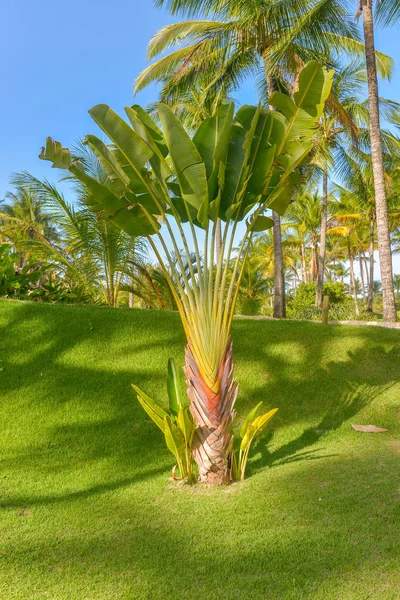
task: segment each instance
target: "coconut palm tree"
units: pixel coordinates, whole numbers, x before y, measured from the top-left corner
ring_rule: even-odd
[[[0,214],[1,232],[3,237],[13,243],[20,253],[21,259],[21,267],[25,264],[28,257],[27,250],[22,251],[20,242],[34,239],[52,242],[58,240],[58,234],[55,221],[53,215],[47,210],[44,200],[32,187],[20,185],[17,185],[14,191],[7,193],[5,198],[0,207]],[[13,186],[16,182],[12,179],[11,183]]]
[[[285,223],[289,232],[293,230],[300,234],[303,232],[305,238],[303,242],[305,246],[309,245],[311,247],[310,276],[311,281],[317,282],[319,265],[318,260],[318,245],[320,238],[322,205],[321,198],[318,192],[304,192],[298,196],[295,203],[289,206],[285,219]]]
[[[370,116],[370,128],[371,150],[376,208],[376,222],[378,238],[378,246],[382,285],[383,309],[384,320],[391,322],[397,322],[393,286],[393,274],[390,233],[385,184],[384,166],[381,142],[381,133],[379,105],[378,79],[375,50],[373,4],[373,0],[359,0],[358,18],[362,15],[365,46],[368,88],[368,105]],[[384,0],[381,10],[387,21],[394,21],[399,15],[399,6],[388,0]]]
[[[83,164],[73,160],[69,151],[49,137],[40,157],[52,162],[54,166],[66,169],[87,188],[86,202],[91,209],[130,235],[146,237],[162,268],[176,302],[187,338],[185,373],[191,413],[196,425],[193,451],[201,482],[222,483],[229,480],[232,452],[232,425],[238,388],[233,376],[233,362],[230,332],[248,244],[255,233],[272,227],[272,221],[262,213],[268,208],[284,213],[301,178],[297,168],[306,161],[313,147],[313,131],[330,91],[333,74],[312,61],[300,73],[297,91],[292,98],[280,93],[275,93],[269,102],[280,111],[265,111],[261,107],[243,106],[234,118],[234,108],[232,104],[220,108],[214,116],[204,121],[192,138],[166,104],[159,104],[160,129],[144,109],[127,107],[126,112],[131,126],[105,105],[99,105],[90,110],[91,116],[112,142],[109,146],[93,135],[86,136],[86,142],[98,158],[108,177],[104,183],[92,177]],[[224,222],[220,260],[215,265],[215,232],[218,217]],[[159,427],[168,427],[169,437],[179,444],[179,436],[167,419]],[[233,253],[238,240],[238,224],[241,220],[245,225],[238,251]],[[184,249],[190,279],[180,255],[179,247]],[[194,269],[189,238],[195,252],[197,273]],[[202,232],[203,254],[200,258],[199,228]],[[171,248],[176,252],[177,264],[171,258]],[[138,389],[139,396],[144,400],[146,395]]]
[[[396,292],[397,297],[399,297],[400,295],[400,274],[395,274],[394,277],[394,285]]]
[[[59,277],[74,282],[79,285],[93,302],[102,302],[114,307],[118,305],[119,294],[124,290],[128,290],[134,267],[142,264],[145,245],[143,240],[131,237],[111,223],[98,218],[87,206],[87,191],[80,185],[80,192],[73,205],[67,202],[57,188],[46,180],[40,180],[25,171],[14,176],[12,182],[18,185],[18,189],[33,191],[52,223],[56,224],[58,235],[56,240],[47,238],[42,235],[27,240],[24,247],[36,258],[43,262],[51,262]],[[135,261],[131,261],[134,253]]]

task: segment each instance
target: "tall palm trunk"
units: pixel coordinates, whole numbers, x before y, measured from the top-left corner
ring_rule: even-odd
[[[363,22],[367,71],[370,125],[371,151],[374,182],[379,255],[382,285],[383,307],[384,321],[397,322],[393,286],[393,276],[391,247],[385,188],[383,159],[382,154],[380,129],[379,100],[374,37],[374,27],[372,7],[372,0],[362,0]]]
[[[373,308],[374,290],[373,286],[374,278],[374,243],[375,227],[374,218],[372,217],[370,221],[370,229],[369,252],[369,275],[368,296],[367,309],[369,312],[373,312]]]
[[[302,243],[301,246],[301,260],[302,270],[301,268],[302,274],[302,281],[303,283],[307,283],[307,269],[306,265],[305,248],[304,243]]]
[[[350,267],[350,276],[351,286],[353,294],[355,306],[355,310],[357,317],[359,314],[359,310],[357,292],[354,274],[354,262],[353,255],[351,249],[349,241],[348,244],[348,255]]]
[[[233,367],[232,344],[230,339],[228,344],[215,381],[211,387],[204,379],[194,359],[189,342],[185,351],[185,359],[186,363],[184,369],[191,413],[196,423],[193,454],[199,469],[199,480],[204,483],[215,484],[221,484],[230,482],[230,466],[227,461],[231,442],[231,426],[235,415],[234,406],[238,391],[238,387],[233,377]]]
[[[316,282],[318,278],[318,267],[319,269],[318,261],[318,257],[317,240],[313,240],[312,244],[311,265],[310,264],[311,270],[311,281]]]
[[[273,211],[272,214],[273,221],[274,253],[274,309],[273,314],[274,318],[286,318],[285,284],[282,244],[281,229],[281,220],[279,215]]]
[[[358,255],[359,263],[360,273],[362,288],[362,294],[365,304],[365,285],[364,272],[362,256],[360,251],[359,250]]]
[[[328,176],[327,171],[324,171],[323,176],[323,184],[322,205],[321,224],[320,245],[320,249],[318,263],[318,278],[317,283],[316,306],[320,306],[322,302],[323,291],[324,275],[325,265],[326,243],[327,221],[328,197]]]
[[[134,308],[134,296],[132,292],[129,292],[128,304],[129,308]],[[134,283],[134,282],[133,278],[130,278],[130,286],[133,287]]]
[[[369,282],[369,278],[368,263],[365,254],[365,252],[362,253],[363,266],[365,270],[366,280],[366,284],[367,294],[368,296]]]
[[[129,308],[134,308],[134,296],[133,292],[129,292],[128,300],[128,304]],[[135,252],[135,250],[133,246],[131,255],[132,263],[132,270],[134,270]],[[129,281],[130,286],[133,290],[134,283],[134,279],[132,276]]]
[[[285,282],[283,256],[281,226],[281,221],[280,217],[276,212],[272,211],[272,218],[274,223],[273,227],[274,249],[274,303],[273,314],[274,318],[286,318],[286,313]],[[264,61],[264,67],[268,97],[270,97],[274,91],[272,79],[269,75],[266,59]],[[274,107],[270,106],[270,110],[274,110]]]

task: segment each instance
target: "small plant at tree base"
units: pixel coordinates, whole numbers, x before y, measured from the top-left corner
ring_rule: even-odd
[[[232,437],[231,466],[231,476],[233,481],[238,481],[244,479],[250,448],[254,439],[260,435],[279,409],[277,407],[262,415],[257,416],[263,402],[259,402],[248,414],[245,419],[239,432],[240,444],[239,449],[235,451],[234,444],[234,436]]]
[[[180,479],[187,479],[190,484],[194,481],[193,468],[192,446],[195,429],[195,424],[189,409],[188,405],[184,403],[180,391],[179,384],[173,359],[168,359],[167,387],[169,402],[169,412],[161,407],[134,384],[132,386],[136,392],[138,400],[146,412],[160,429],[164,433],[166,444],[168,448],[176,458],[176,464],[172,471],[172,475],[176,480],[175,471],[177,466],[180,474]]]
[[[230,482],[229,453],[238,387],[234,379],[231,328],[244,267],[254,233],[272,228],[273,220],[263,214],[269,209],[283,216],[303,176],[302,168],[315,146],[315,128],[331,88],[333,74],[312,61],[304,67],[296,81],[296,90],[292,97],[276,91],[268,100],[276,110],[265,110],[259,106],[242,106],[234,116],[234,104],[220,106],[214,116],[204,120],[192,138],[167,105],[158,105],[161,129],[140,106],[125,108],[130,125],[106,105],[98,105],[90,110],[91,116],[110,140],[109,146],[95,135],[88,135],[85,140],[107,174],[105,182],[94,180],[81,161],[74,161],[68,149],[48,138],[40,156],[56,167],[66,169],[90,191],[84,200],[91,209],[131,236],[146,237],[159,262],[175,300],[187,339],[184,368],[191,413],[196,425],[193,452],[201,482],[220,484]],[[217,225],[223,223],[221,245],[217,249]],[[172,422],[162,418],[164,429]]]

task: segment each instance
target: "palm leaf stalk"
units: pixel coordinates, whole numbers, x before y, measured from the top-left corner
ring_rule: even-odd
[[[230,480],[231,431],[238,388],[233,376],[233,361],[230,331],[247,249],[254,233],[272,227],[272,220],[262,213],[268,208],[283,215],[301,178],[298,169],[307,159],[313,147],[314,126],[321,114],[332,83],[333,72],[326,70],[313,60],[301,72],[293,99],[281,93],[274,94],[269,101],[277,110],[267,111],[255,106],[242,106],[234,116],[234,104],[223,105],[213,117],[206,119],[191,138],[170,108],[162,103],[158,108],[162,130],[140,106],[126,107],[130,126],[106,105],[97,105],[88,112],[113,144],[108,146],[95,136],[87,136],[86,141],[109,176],[103,185],[89,176],[83,164],[72,160],[70,152],[49,137],[39,157],[68,170],[91,191],[86,200],[90,208],[132,236],[145,236],[158,259],[175,299],[187,338],[185,373],[191,412],[195,421],[194,456],[202,482],[225,483]],[[216,227],[218,217],[223,223],[220,258],[215,263]],[[245,221],[245,226],[238,250],[234,251],[239,223]],[[183,246],[184,258],[178,251]]]

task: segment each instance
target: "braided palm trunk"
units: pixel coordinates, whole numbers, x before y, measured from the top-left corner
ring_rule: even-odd
[[[230,482],[230,473],[228,452],[231,440],[231,432],[232,422],[235,415],[234,406],[239,388],[233,377],[233,367],[232,344],[230,339],[229,341],[214,384],[211,388],[205,381],[198,367],[188,344],[185,351],[186,364],[184,369],[186,378],[187,392],[191,403],[190,409],[197,426],[195,433],[193,455],[199,470],[199,480],[204,483],[215,484],[221,484]]]

